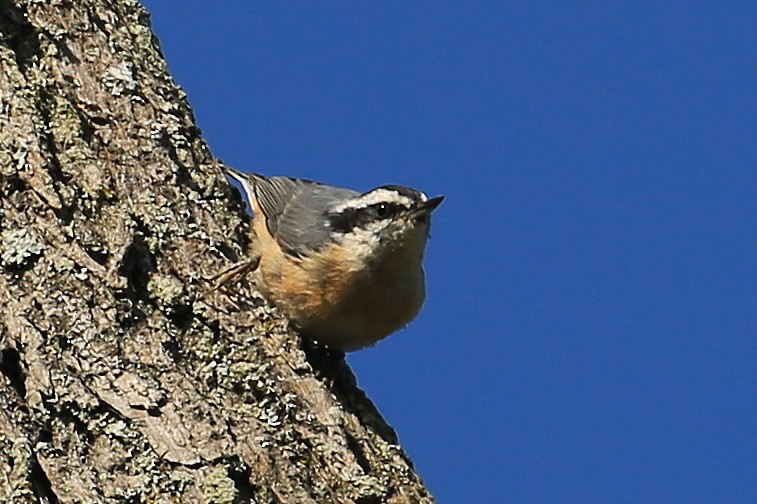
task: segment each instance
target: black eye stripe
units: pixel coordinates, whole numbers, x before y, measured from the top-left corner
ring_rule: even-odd
[[[373,209],[373,211],[378,218],[387,218],[392,217],[396,215],[406,208],[402,205],[395,203],[377,203],[366,207],[366,210]]]
[[[338,213],[330,214],[329,218],[332,230],[344,233],[348,232],[355,228],[364,226],[368,223],[393,217],[408,208],[398,203],[382,202],[359,208],[347,208]]]

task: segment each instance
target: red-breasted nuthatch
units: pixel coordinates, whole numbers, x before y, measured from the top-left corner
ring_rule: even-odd
[[[352,351],[371,345],[408,324],[418,313],[425,299],[425,283],[422,262],[429,231],[431,213],[443,201],[443,196],[429,198],[421,192],[402,186],[386,185],[364,193],[305,180],[286,177],[269,177],[244,173],[225,167],[226,174],[241,183],[254,214],[252,224],[254,234],[248,270],[254,267],[253,278],[261,293],[299,327],[303,334],[335,350]]]

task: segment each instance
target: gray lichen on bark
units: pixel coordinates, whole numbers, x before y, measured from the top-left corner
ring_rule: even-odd
[[[357,386],[346,365],[331,385],[318,378],[288,323],[243,281],[234,292],[218,292],[204,299],[208,279],[245,253],[247,229],[239,197],[228,185],[200,135],[183,91],[172,82],[143,8],[135,1],[0,0],[0,372],[0,501],[5,502],[381,502],[428,502],[432,500],[387,424]]]

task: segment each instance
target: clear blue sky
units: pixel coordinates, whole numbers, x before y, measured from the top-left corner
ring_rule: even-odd
[[[151,1],[146,1],[174,77],[186,89],[212,153],[238,169],[305,177],[362,190],[395,182],[448,197],[437,212],[427,257],[428,301],[418,320],[376,347],[347,357],[360,383],[396,430],[431,491],[444,503],[757,503],[757,2],[419,2]]]

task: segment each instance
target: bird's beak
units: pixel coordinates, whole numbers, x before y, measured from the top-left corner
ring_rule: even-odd
[[[425,202],[420,205],[419,210],[420,210],[429,214],[435,210],[442,202],[444,199],[444,195],[431,198]]]
[[[430,215],[441,203],[444,199],[444,196],[437,196],[432,198],[431,198],[426,201],[419,204],[413,211],[414,216],[421,216]]]

